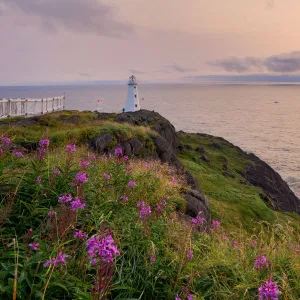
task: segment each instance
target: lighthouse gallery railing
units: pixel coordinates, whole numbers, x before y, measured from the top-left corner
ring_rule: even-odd
[[[65,106],[65,96],[61,96],[59,97],[50,98],[34,99],[23,99],[25,98],[9,99],[6,98],[2,99],[0,97],[0,119],[3,118],[21,116],[26,116],[24,117],[38,115],[63,110]]]

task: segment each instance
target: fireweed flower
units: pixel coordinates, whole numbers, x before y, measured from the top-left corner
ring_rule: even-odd
[[[126,202],[128,201],[128,197],[125,196],[125,195],[121,195],[123,196],[120,196],[120,200],[124,200],[122,201]]]
[[[232,247],[237,248],[238,246],[238,242],[237,241],[233,241],[232,246]]]
[[[192,218],[191,223],[192,221],[192,226],[194,227],[198,226],[202,226],[204,224],[205,220],[205,218],[199,214],[196,218]]]
[[[87,238],[88,238],[88,234],[85,232],[80,230],[76,230],[73,236],[75,238],[80,239],[78,240],[83,240]]]
[[[84,172],[78,172],[75,177],[74,185],[79,185],[81,183],[87,183],[88,181],[87,174]]]
[[[177,295],[176,295],[175,300],[183,300]]]
[[[10,145],[12,143],[10,139],[11,138],[4,137],[3,136],[1,140],[2,142],[2,143],[6,145]]]
[[[256,247],[257,246],[257,242],[258,241],[254,240],[250,242],[250,246],[252,247]]]
[[[41,140],[40,140],[39,144],[40,148],[47,148],[49,145],[50,144],[50,140],[48,139],[43,139]]]
[[[103,175],[105,179],[109,180],[110,178],[111,180],[111,175],[110,175],[106,173],[103,174]]]
[[[55,211],[54,210],[50,210],[49,212],[48,210],[48,216],[52,216],[55,215]]]
[[[79,209],[84,209],[85,205],[86,207],[86,202],[83,201],[82,203],[81,200],[77,197],[75,197],[74,202],[73,200],[70,204],[70,209],[73,211],[75,211]]]
[[[84,168],[85,170],[90,164],[90,162],[85,160],[81,160],[80,163],[80,167]]]
[[[44,267],[50,267],[48,266],[53,265],[54,267],[58,267],[61,264],[65,265],[66,263],[66,259],[67,255],[65,254],[60,250],[56,258],[52,258],[48,260],[46,260],[45,264],[44,262]]]
[[[39,176],[37,179],[36,177],[36,182],[39,183],[41,183],[41,178]]]
[[[128,155],[124,155],[123,158],[124,161],[127,161],[129,159]]]
[[[213,220],[211,226],[212,229],[216,229],[216,228],[220,227],[221,223],[219,220]]]
[[[101,237],[97,236],[92,237],[89,241],[86,242],[86,244],[88,252],[88,258],[91,259],[91,263],[94,264],[99,260],[105,262],[113,262],[114,258],[121,254],[118,250],[114,240],[111,235],[108,235],[108,236],[101,239]]]
[[[60,175],[61,173],[62,172],[58,169],[54,169],[53,172],[54,175]]]
[[[145,166],[148,170],[150,167],[151,167],[149,163],[146,163]]]
[[[58,202],[61,203],[68,203],[72,201],[72,197],[69,193],[68,195],[63,195],[59,197]]]
[[[150,262],[153,263],[156,261],[156,257],[154,256],[150,256]]]
[[[96,158],[97,157],[93,154],[89,156],[90,161],[91,160],[95,160]]]
[[[155,209],[157,212],[161,213],[166,206],[167,203],[165,199],[164,199],[160,201],[159,204],[158,203]]]
[[[193,259],[193,249],[188,249],[186,256],[189,262],[190,261]]]
[[[273,282],[271,277],[270,279],[263,283],[258,289],[259,295],[259,299],[262,300],[278,300],[278,297],[280,293],[278,286]]]
[[[256,270],[261,270],[265,268],[268,268],[269,267],[269,263],[267,262],[267,258],[263,255],[261,256],[260,256],[255,259],[254,266]]]
[[[193,295],[191,294],[187,296],[187,300],[193,300]]]
[[[73,145],[69,144],[70,145],[67,145],[65,150],[67,150],[65,151],[71,153],[76,152],[76,146],[74,143]]]
[[[24,153],[17,151],[15,151],[11,154],[13,155],[20,158],[25,156],[22,154]]]
[[[32,249],[30,250],[37,251],[38,250],[39,244],[37,241],[33,241],[35,242],[29,244],[29,247]]]
[[[134,181],[129,181],[128,186],[131,187],[136,186],[136,182]]]
[[[119,146],[117,146],[114,150],[114,155],[117,157],[119,157],[123,155],[123,149]]]
[[[148,204],[144,201],[142,201],[137,203],[137,206],[139,210],[139,216],[140,218],[144,218],[150,216],[151,216],[151,209],[150,205],[146,205]]]
[[[173,183],[177,183],[177,179],[176,178],[172,178],[171,182]]]

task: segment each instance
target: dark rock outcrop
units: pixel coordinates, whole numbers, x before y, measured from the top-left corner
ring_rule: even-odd
[[[300,201],[292,191],[287,184],[275,170],[274,170],[266,163],[253,154],[248,154],[248,157],[251,158],[252,162],[244,172],[243,174],[246,180],[251,184],[255,186],[261,187],[270,200],[273,209],[288,212],[295,212],[300,213]]]
[[[99,136],[95,137],[90,141],[90,145],[93,149],[95,151],[100,153],[103,152],[107,152],[108,150],[108,148],[107,148],[110,143],[113,142],[113,138],[110,134],[106,133],[104,133]]]
[[[200,146],[198,146],[195,150],[195,151],[203,154],[206,153],[204,148]]]
[[[210,218],[209,207],[209,203],[207,199],[201,192],[194,190],[190,189],[192,190],[188,190],[185,194],[184,197],[186,201],[186,214],[190,215],[191,217],[195,217],[200,214],[204,217],[207,223],[209,222]]]
[[[116,122],[123,123],[127,123],[132,125],[145,126],[149,127],[155,131],[162,137],[171,144],[173,150],[177,151],[180,143],[178,138],[174,127],[168,120],[164,118],[159,114],[157,112],[144,110],[133,112],[128,112],[119,114],[114,120]]]

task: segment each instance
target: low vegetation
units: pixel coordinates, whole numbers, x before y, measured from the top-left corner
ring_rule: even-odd
[[[201,182],[201,187],[210,200],[212,209],[212,220],[208,225],[201,214],[194,218],[185,215],[185,202],[181,193],[186,189],[186,182],[172,168],[157,161],[124,156],[117,140],[106,155],[94,154],[85,144],[85,138],[71,134],[64,136],[60,125],[49,125],[46,132],[39,123],[36,128],[1,127],[0,146],[0,299],[7,299],[211,299],[300,299],[300,256],[299,231],[295,225],[296,217],[273,212],[259,197],[259,189],[240,183],[241,178],[239,171],[244,167],[245,159],[236,157],[233,149],[222,152],[228,161],[227,172],[232,173],[235,177],[222,174],[224,158],[220,159],[217,149],[211,147],[211,141],[203,137],[201,142],[211,163],[199,159],[199,154],[194,151],[183,151],[180,155],[181,160]],[[148,129],[100,121],[98,127],[92,127],[88,119],[81,124],[67,126],[69,131],[94,130],[112,130],[115,137],[119,133],[128,137],[138,135],[145,140],[154,133]],[[37,141],[36,150],[26,153],[19,147],[23,133],[27,142]],[[199,143],[198,138],[180,136],[183,144],[190,144],[194,149]],[[55,135],[61,129],[61,139]],[[258,217],[253,211],[262,211]]]

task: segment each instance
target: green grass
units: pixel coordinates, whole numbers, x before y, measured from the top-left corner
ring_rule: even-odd
[[[264,193],[260,188],[247,184],[241,173],[247,166],[250,162],[246,156],[237,148],[232,145],[212,136],[205,135],[189,134],[179,133],[180,140],[183,145],[188,145],[192,146],[193,150],[185,150],[178,155],[178,157],[186,168],[192,172],[200,184],[202,190],[208,198],[210,202],[211,212],[213,218],[217,218],[222,220],[225,227],[231,229],[241,224],[247,230],[251,232],[257,229],[252,225],[262,220],[272,223],[279,220],[283,222],[292,221],[298,226],[299,217],[294,214],[286,214],[273,211],[264,201],[259,195]],[[202,154],[194,150],[199,146],[204,148],[206,156],[211,160],[207,162],[201,159]],[[224,175],[224,161],[227,161],[227,172],[234,176],[234,178],[229,176]],[[220,145],[221,149],[214,147],[212,143]]]

